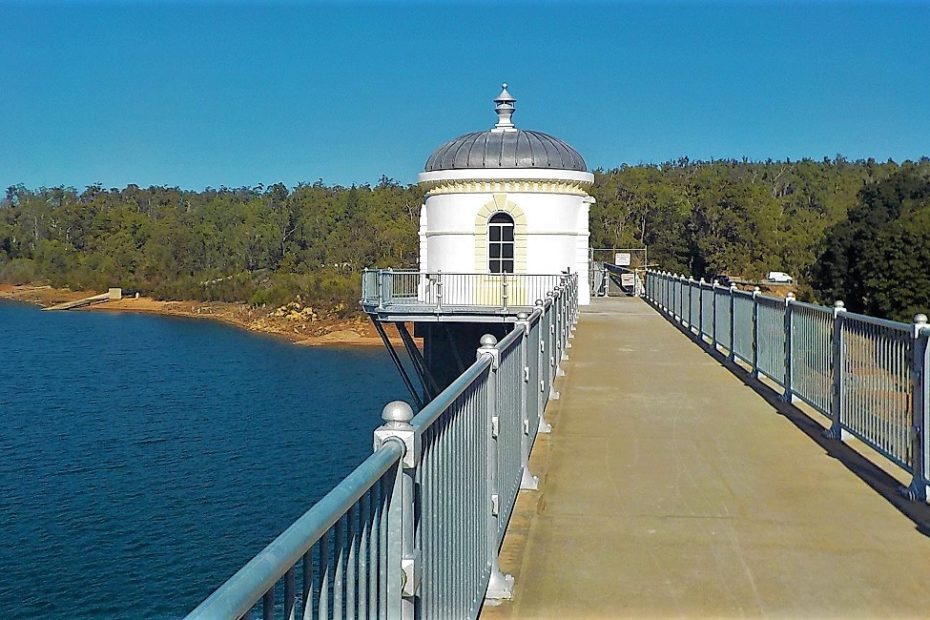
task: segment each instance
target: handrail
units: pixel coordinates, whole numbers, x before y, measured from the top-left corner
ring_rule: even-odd
[[[380,480],[383,475],[402,459],[405,451],[404,445],[396,440],[385,443],[328,493],[222,585],[187,616],[188,620],[227,618],[239,618],[246,614],[307,551]]]
[[[912,326],[902,322],[879,318],[857,313],[847,312],[843,314],[845,320],[854,320],[876,326],[898,331],[909,332]]]
[[[476,345],[476,361],[415,416],[409,405],[395,400],[382,410],[383,425],[374,430],[375,453],[189,614],[190,619],[250,617],[253,607],[261,606],[263,619],[308,617],[477,618],[484,599],[509,598],[513,579],[500,571],[498,554],[519,491],[536,489],[536,478],[529,470],[529,459],[537,434],[549,431],[544,415],[548,401],[558,396],[554,384],[579,315],[577,273],[559,275],[550,288],[533,300],[532,310],[517,312],[514,328],[499,342],[487,334]],[[384,272],[365,271],[362,282],[384,282]]]
[[[514,329],[498,343],[497,346],[499,350],[503,352],[508,349],[521,338],[522,334],[522,330]]]
[[[482,273],[406,271],[387,269],[365,269],[362,275],[362,306],[368,312],[384,311],[394,308],[410,311],[438,312],[465,309],[494,309],[506,311],[533,307],[538,299],[544,299],[547,293],[568,281],[577,279],[577,274],[557,273]]]
[[[491,365],[492,361],[485,356],[477,360],[434,399],[427,404],[420,412],[415,415],[411,421],[411,426],[421,432],[430,427],[446,410],[450,404],[470,387]]]
[[[796,301],[792,295],[781,299],[760,294],[758,287],[751,293],[720,287],[667,272],[647,271],[646,299],[659,311],[713,350],[724,349],[730,361],[746,363],[753,377],[765,376],[782,388],[782,399],[788,402],[798,398],[831,420],[826,436],[841,441],[847,433],[861,440],[890,462],[910,472],[911,482],[903,491],[909,498],[927,501],[930,488],[930,392],[930,332],[925,314],[916,315],[912,324],[847,312],[841,300],[830,307]],[[703,295],[709,287],[714,295]]]

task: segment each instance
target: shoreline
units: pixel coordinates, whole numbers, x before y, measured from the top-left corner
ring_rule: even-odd
[[[382,347],[383,343],[368,319],[363,314],[347,317],[322,316],[293,313],[283,314],[275,308],[253,308],[247,304],[231,302],[163,301],[147,297],[128,297],[121,300],[108,301],[67,311],[75,312],[127,312],[184,318],[213,320],[254,333],[277,337],[301,346],[347,346]],[[0,300],[24,302],[44,308],[59,303],[80,299],[100,293],[98,291],[77,291],[37,285],[14,285],[0,284]],[[400,343],[399,339],[391,338],[391,342]]]

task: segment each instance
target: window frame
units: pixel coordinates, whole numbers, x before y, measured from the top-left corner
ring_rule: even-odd
[[[514,219],[508,212],[496,212],[488,219],[487,228],[488,247],[486,261],[489,273],[496,275],[511,274],[515,273],[515,231],[516,225]]]

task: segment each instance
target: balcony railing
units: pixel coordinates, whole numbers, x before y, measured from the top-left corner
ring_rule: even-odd
[[[543,300],[568,274],[498,274],[430,272],[408,271],[385,269],[381,270],[365,269],[362,278],[362,306],[369,311],[375,309],[396,309],[438,312],[480,308],[504,311],[533,307],[537,300]],[[570,274],[572,278],[577,279],[577,274]]]

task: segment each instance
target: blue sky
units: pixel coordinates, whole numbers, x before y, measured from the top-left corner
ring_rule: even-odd
[[[187,188],[323,181],[342,184],[375,182],[382,174],[411,183],[434,147],[462,133],[487,128],[495,121],[491,101],[506,80],[517,100],[516,126],[549,132],[575,145],[592,168],[690,157],[767,159],[834,156],[912,159],[930,153],[930,3],[729,2],[565,3],[366,3],[76,2],[12,3],[0,0],[0,185],[71,186],[176,185]]]

